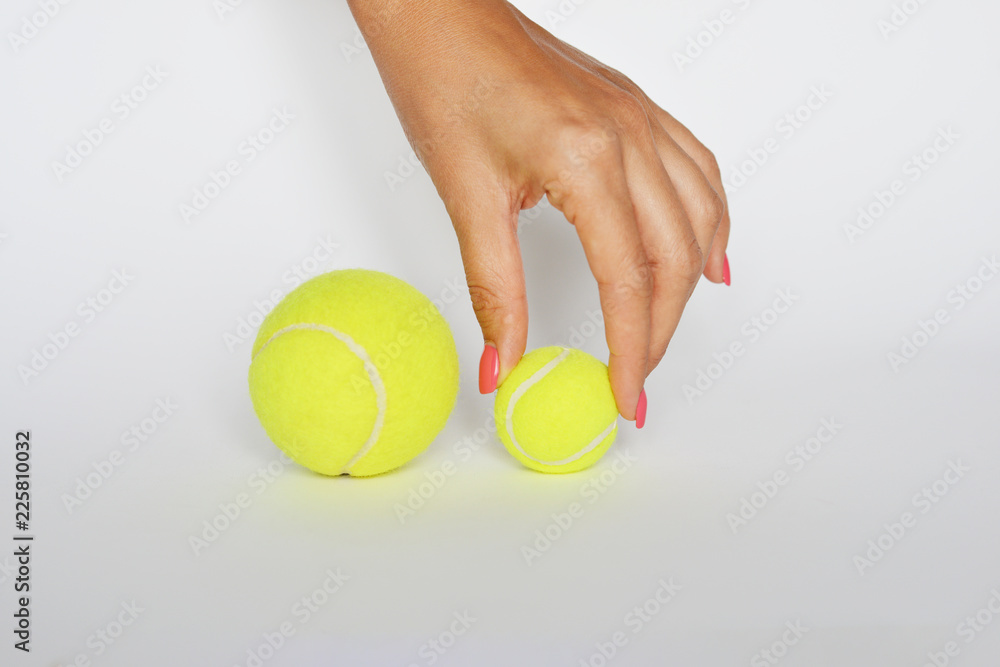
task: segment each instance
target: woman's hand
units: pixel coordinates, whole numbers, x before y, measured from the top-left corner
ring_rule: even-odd
[[[349,0],[407,136],[441,195],[457,232],[472,300],[486,343],[480,371],[480,391],[492,392],[524,354],[527,334],[527,300],[517,235],[518,211],[535,206],[544,195],[575,226],[599,290],[610,354],[610,379],[620,413],[641,427],[645,419],[644,379],[662,358],[701,273],[714,282],[730,282],[725,254],[730,222],[719,170],[713,155],[681,124],[655,104],[628,78],[559,40],[502,0]]]

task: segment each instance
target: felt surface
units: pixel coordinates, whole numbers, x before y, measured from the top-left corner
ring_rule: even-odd
[[[498,435],[510,453],[527,467],[544,472],[563,473],[585,469],[599,460],[612,444],[617,433],[617,425],[595,445],[595,440],[617,421],[617,411],[605,364],[585,352],[556,346],[538,349],[526,354],[496,392],[495,415]],[[568,355],[546,372],[546,367],[568,349]],[[519,398],[516,394],[518,387],[535,381]],[[512,421],[507,421],[508,407],[515,400]],[[581,456],[576,455],[592,445],[592,449]]]
[[[376,475],[401,466],[424,450],[444,425],[454,405],[458,389],[458,362],[454,342],[447,324],[430,300],[406,283],[384,273],[353,269],[324,273],[293,290],[272,311],[260,328],[254,345],[249,376],[250,391],[256,413],[272,441],[298,463],[323,474]],[[385,387],[385,417],[371,449],[347,469],[371,435],[378,417],[376,393],[362,359],[334,334],[320,329],[285,329],[299,324],[324,326],[346,336],[364,350]]]

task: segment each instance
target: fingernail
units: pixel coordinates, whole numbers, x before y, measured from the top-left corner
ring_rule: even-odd
[[[723,274],[723,278],[725,285],[730,286],[731,284],[731,276],[729,263],[727,254],[725,254],[724,257]]]
[[[643,389],[640,394],[636,410],[636,428],[639,429],[643,428],[646,419],[647,405],[647,399],[645,390]]]
[[[481,394],[485,394],[492,393],[496,388],[499,371],[499,360],[497,348],[492,345],[487,343],[484,348],[480,361],[479,368],[479,390]]]

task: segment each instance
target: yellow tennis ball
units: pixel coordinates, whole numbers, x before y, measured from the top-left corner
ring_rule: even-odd
[[[289,293],[263,321],[254,344],[249,374],[250,393],[257,416],[271,440],[293,460],[312,470],[327,475],[371,476],[395,469],[422,452],[442,429],[454,406],[458,389],[458,360],[454,341],[447,323],[433,303],[409,284],[381,272],[355,269],[330,272],[311,279]]]
[[[618,412],[610,384],[607,365],[582,351],[561,347],[544,347],[525,355],[497,391],[494,409],[498,435],[510,453],[527,467],[543,472],[556,473],[574,472],[589,467],[602,457],[616,437]]]

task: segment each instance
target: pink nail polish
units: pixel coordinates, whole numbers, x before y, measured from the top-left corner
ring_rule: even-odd
[[[479,390],[481,394],[486,394],[491,393],[496,389],[499,371],[499,360],[497,348],[492,345],[486,344],[480,360],[479,369]]]
[[[723,278],[725,285],[730,286],[731,284],[731,277],[730,268],[727,255],[724,255]]]
[[[643,389],[640,394],[636,410],[636,428],[639,429],[643,428],[646,419],[647,405],[647,399],[645,390]]]

